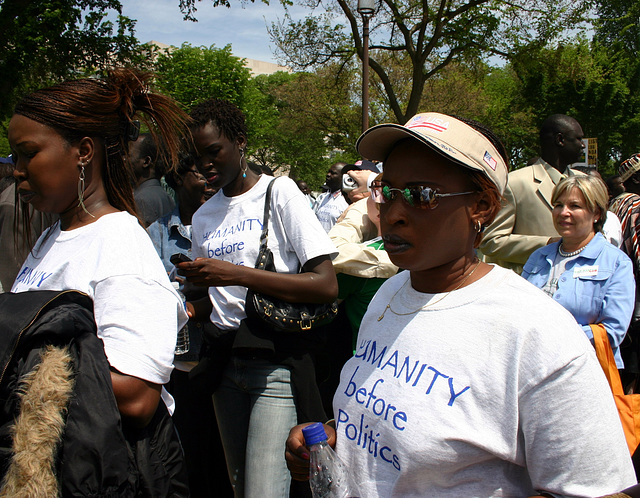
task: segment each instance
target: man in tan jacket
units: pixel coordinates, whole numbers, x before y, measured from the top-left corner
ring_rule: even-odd
[[[540,142],[541,156],[533,165],[510,172],[508,178],[508,183],[504,193],[505,203],[492,224],[487,228],[480,249],[486,261],[495,263],[520,273],[524,264],[532,253],[558,236],[553,224],[551,198],[553,189],[564,177],[576,174],[568,166],[580,159],[584,146],[582,140],[584,136],[581,126],[574,118],[560,114],[555,114],[548,117],[543,123],[540,130]]]

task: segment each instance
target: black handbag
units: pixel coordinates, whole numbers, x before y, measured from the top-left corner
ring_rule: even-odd
[[[258,318],[277,331],[292,332],[308,331],[312,328],[329,323],[338,313],[337,301],[330,303],[292,303],[270,296],[249,290],[246,299],[246,309],[247,317],[251,319]],[[260,249],[255,268],[276,272],[273,255],[267,245],[271,195],[274,179],[270,183],[266,191],[263,221],[263,228],[260,239]]]

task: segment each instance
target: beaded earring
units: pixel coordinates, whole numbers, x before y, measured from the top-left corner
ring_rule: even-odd
[[[242,163],[244,156],[244,149],[240,149],[240,163],[241,169],[242,167]],[[244,166],[244,169],[242,169],[242,177],[245,178],[246,178],[246,176],[247,166]]]

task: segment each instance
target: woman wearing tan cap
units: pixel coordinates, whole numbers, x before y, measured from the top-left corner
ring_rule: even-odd
[[[498,212],[508,173],[506,154],[500,141],[481,125],[436,113],[423,113],[412,118],[406,125],[382,124],[364,132],[357,144],[360,154],[367,159],[384,161],[383,180],[372,189],[380,204],[382,238],[393,263],[406,270],[386,281],[371,302],[359,332],[356,355],[344,366],[334,400],[335,426],[325,426],[338,453],[346,463],[358,485],[359,496],[375,497],[408,496],[468,497],[513,496],[600,496],[636,484],[633,467],[609,388],[584,333],[567,311],[513,272],[478,261],[475,251],[483,230]],[[308,451],[299,425],[293,429],[287,442],[287,460],[294,479],[305,479],[309,471]]]

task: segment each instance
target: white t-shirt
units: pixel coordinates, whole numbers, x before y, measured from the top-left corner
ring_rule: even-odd
[[[345,364],[334,400],[334,412],[337,424],[337,451],[360,482],[360,497],[526,497],[544,491],[561,496],[598,496],[619,491],[637,482],[612,396],[588,339],[570,314],[546,295],[513,272],[495,266],[484,278],[448,295],[433,295],[416,292],[408,281],[410,272],[403,272],[385,282],[372,301],[362,323],[355,356]],[[434,305],[418,313],[397,315],[388,309],[381,321],[377,320],[398,289],[391,306],[396,313],[409,313],[421,308],[431,299]]]
[[[318,196],[314,208],[315,214],[326,232],[328,233],[335,224],[342,213],[349,205],[340,190],[335,192],[326,192]]]
[[[195,213],[192,220],[192,251],[194,259],[198,257],[218,259],[253,268],[258,257],[264,210],[264,201],[266,190],[273,177],[262,175],[256,184],[249,191],[237,196],[227,198],[222,190],[204,203]],[[336,256],[337,251],[310,208],[306,199],[292,180],[287,177],[279,177],[274,184],[272,192],[268,239],[268,248],[272,251],[277,273],[297,273],[301,265],[312,259],[323,255]],[[247,288],[241,286],[209,287],[209,294],[213,307],[211,315],[212,323],[222,329],[237,329],[242,319],[246,318],[245,303]]]
[[[171,373],[178,330],[186,323],[188,318],[181,300],[173,288],[149,237],[136,218],[124,211],[103,216],[91,224],[69,231],[62,231],[58,222],[42,234],[20,271],[11,292],[22,292],[30,290],[61,290],[74,289],[85,293],[93,299],[98,335],[102,340],[109,364],[122,373],[158,384],[167,384]],[[164,392],[162,396],[171,412],[174,403]]]
[[[605,222],[602,229],[602,233],[609,242],[616,247],[620,248],[622,243],[622,229],[620,220],[615,213],[607,210]]]
[[[572,256],[567,257],[560,255],[559,251],[556,251],[553,264],[550,271],[549,278],[545,285],[540,289],[552,298],[558,289],[558,280],[566,270],[566,267],[569,262],[579,257],[579,253]]]

